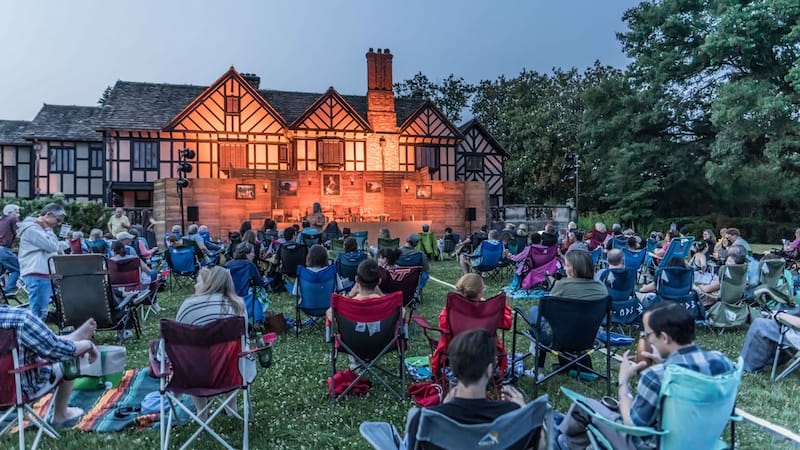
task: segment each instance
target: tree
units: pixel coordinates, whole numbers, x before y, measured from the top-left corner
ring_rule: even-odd
[[[469,105],[471,97],[475,89],[472,85],[465,82],[463,78],[451,74],[438,84],[430,81],[422,72],[418,72],[410,79],[395,83],[393,87],[398,97],[403,98],[426,98],[432,100],[436,105],[453,123],[461,123],[463,110]]]
[[[107,86],[100,98],[98,99],[97,103],[102,106],[106,104],[109,99],[110,95],[112,91],[112,87],[111,86]]]

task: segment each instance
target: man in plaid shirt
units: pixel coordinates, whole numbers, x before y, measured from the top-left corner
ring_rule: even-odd
[[[96,329],[96,323],[93,318],[88,320],[71,334],[61,337],[53,333],[30,309],[1,306],[0,311],[0,329],[15,329],[21,365],[33,364],[41,360],[60,361],[88,353],[89,361],[93,362],[98,354],[91,339]],[[51,391],[55,385],[62,383],[54,401],[53,423],[58,424],[69,422],[81,416],[84,410],[74,407],[68,407],[68,402],[73,386],[73,381],[63,381],[63,368],[61,364],[55,364],[44,366],[23,372],[21,382],[23,394],[29,399],[35,399]]]

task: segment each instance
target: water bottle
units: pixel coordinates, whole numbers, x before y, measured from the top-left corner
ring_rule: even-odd
[[[265,339],[265,335],[262,335],[259,343],[265,348],[257,353],[259,365],[263,368],[267,368],[271,367],[272,363],[272,343],[268,343]]]

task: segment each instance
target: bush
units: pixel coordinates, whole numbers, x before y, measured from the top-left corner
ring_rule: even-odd
[[[78,230],[82,231],[87,235],[92,228],[100,228],[105,230],[105,225],[111,215],[111,211],[104,205],[100,203],[93,203],[80,201],[74,202],[66,202],[63,196],[55,195],[57,196],[46,197],[38,199],[21,199],[5,198],[0,201],[0,208],[12,203],[20,206],[22,212],[21,217],[36,216],[47,203],[56,203],[64,206],[67,213],[65,223],[70,225],[73,230]]]

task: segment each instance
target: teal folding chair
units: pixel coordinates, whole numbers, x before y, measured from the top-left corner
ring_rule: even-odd
[[[735,423],[742,420],[733,413],[737,394],[742,376],[743,360],[739,358],[735,371],[715,376],[705,375],[690,369],[675,365],[668,365],[665,370],[659,395],[661,415],[658,428],[648,427],[629,426],[609,420],[596,412],[587,403],[585,397],[565,387],[560,387],[563,393],[592,417],[592,423],[587,429],[594,449],[614,450],[609,441],[601,432],[601,428],[616,430],[632,436],[645,437],[652,436],[658,439],[658,448],[662,450],[712,449],[735,448]],[[720,438],[730,420],[731,443],[730,447]]]

